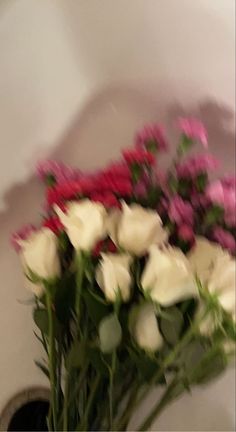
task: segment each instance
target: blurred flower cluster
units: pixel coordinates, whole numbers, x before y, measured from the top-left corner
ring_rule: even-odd
[[[125,430],[132,415],[153,386],[161,385],[164,392],[138,430],[148,430],[154,419],[168,403],[195,384],[206,383],[224,370],[234,352],[236,332],[235,327],[235,275],[236,229],[235,206],[236,181],[233,176],[211,181],[210,172],[218,170],[219,162],[208,152],[207,133],[202,123],[197,119],[180,118],[177,123],[180,130],[180,138],[174,159],[167,170],[160,169],[161,152],[168,150],[168,141],[163,127],[156,124],[145,126],[136,136],[134,146],[124,150],[121,159],[96,172],[88,174],[53,161],[40,162],[36,171],[46,186],[46,211],[41,224],[37,229],[31,225],[12,235],[12,242],[20,257],[27,286],[35,296],[34,320],[39,332],[38,336],[45,351],[46,361],[36,363],[49,378],[51,387],[51,400],[48,421],[49,430]],[[189,154],[199,144],[205,149],[199,153]]]

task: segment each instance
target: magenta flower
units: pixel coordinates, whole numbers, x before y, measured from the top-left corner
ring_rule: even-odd
[[[212,171],[216,170],[219,166],[219,161],[212,155],[207,153],[205,154],[201,154],[188,158],[181,162],[176,165],[176,171],[178,176],[182,178],[188,178],[195,179],[198,175]]]
[[[206,192],[206,196],[210,202],[219,206],[224,209],[225,217],[225,222],[231,226],[235,226],[236,222],[236,190],[235,185],[232,185],[232,183],[225,183],[224,178],[223,181],[217,180],[212,183],[207,187]]]
[[[36,171],[38,176],[41,180],[46,181],[48,176],[52,176],[55,180],[57,184],[60,184],[68,180],[74,180],[78,179],[81,175],[79,171],[72,168],[60,162],[55,161],[51,160],[42,160],[44,161],[39,161],[36,167]]]
[[[182,133],[188,138],[192,140],[196,140],[199,141],[206,149],[208,146],[208,141],[207,132],[202,122],[194,118],[180,118],[177,120],[177,124]]]
[[[168,212],[170,219],[178,225],[186,224],[192,226],[194,221],[194,216],[193,209],[190,203],[185,201],[179,196],[175,196],[170,202],[169,208]]]
[[[21,249],[22,246],[21,245],[22,240],[27,240],[27,239],[31,234],[37,230],[36,227],[30,224],[24,226],[19,230],[11,235],[11,243],[14,249],[19,253]]]
[[[144,180],[140,180],[135,186],[134,184],[134,195],[137,197],[142,198],[146,196],[147,194],[147,185],[145,181]]]
[[[206,208],[209,204],[209,199],[204,194],[200,193],[196,190],[194,190],[191,192],[191,196],[189,197],[192,205],[195,208],[201,207]]]
[[[225,230],[221,227],[215,227],[214,231],[212,236],[214,240],[218,242],[223,248],[228,249],[231,253],[235,253],[236,249],[236,243],[235,239],[231,233]]]
[[[191,245],[194,243],[195,239],[195,237],[193,229],[191,226],[184,224],[178,228],[178,237],[186,242],[190,243]]]
[[[140,148],[144,148],[151,151],[154,150],[163,151],[167,151],[168,147],[167,138],[166,140],[165,132],[163,127],[157,124],[151,124],[149,125],[145,125],[142,130],[139,131],[136,136],[135,142],[136,146]]]

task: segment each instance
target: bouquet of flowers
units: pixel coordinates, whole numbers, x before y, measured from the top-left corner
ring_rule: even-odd
[[[113,431],[126,430],[131,418],[151,389],[158,385],[161,389],[161,395],[138,428],[146,431],[154,420],[169,403],[194,385],[206,383],[225,370],[234,353],[236,336],[235,317],[235,266],[236,234],[235,199],[236,179],[230,175],[213,181],[208,174],[218,168],[219,163],[207,150],[207,133],[202,123],[195,119],[180,118],[177,123],[181,134],[175,157],[165,172],[159,168],[161,152],[167,151],[167,140],[163,128],[156,124],[146,126],[137,134],[134,146],[123,151],[121,159],[94,173],[85,173],[53,161],[44,161],[38,165],[37,171],[45,186],[46,201],[41,226],[28,226],[13,235],[12,240],[21,260],[26,285],[34,295],[33,319],[37,327],[36,336],[42,344],[45,358],[35,363],[50,380],[51,397],[48,424],[48,430],[108,430]],[[200,144],[204,149],[201,153],[191,152]]]

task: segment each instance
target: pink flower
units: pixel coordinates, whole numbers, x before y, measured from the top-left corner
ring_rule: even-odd
[[[213,232],[213,239],[219,243],[222,247],[228,249],[231,253],[235,253],[236,249],[236,243],[235,239],[231,233],[225,230],[221,227],[216,227]]]
[[[147,193],[147,185],[145,181],[141,180],[134,186],[134,195],[140,198],[145,197],[145,196]]]
[[[152,152],[152,149],[160,151],[167,151],[168,147],[167,141],[163,127],[157,124],[152,124],[148,125],[145,125],[144,128],[137,133],[135,142],[136,146],[140,148],[144,148],[150,151],[151,150]]]
[[[60,162],[55,161],[51,160],[46,160],[42,161],[39,161],[36,167],[36,171],[39,178],[44,181],[47,181],[47,178],[51,176],[58,184],[62,183],[68,180],[73,180],[77,179],[81,175],[79,171],[72,168]]]
[[[179,128],[186,137],[193,140],[196,140],[202,143],[203,147],[207,148],[208,146],[208,141],[207,132],[202,122],[194,118],[179,118],[177,122],[177,124]]]
[[[234,184],[232,187],[232,183],[225,183],[225,181],[217,180],[212,183],[207,187],[206,192],[206,196],[210,201],[210,202],[219,206],[223,208],[225,213],[225,222],[231,226],[235,226],[236,218],[236,189]]]
[[[131,149],[129,150],[124,150],[123,152],[123,156],[126,162],[129,166],[134,164],[138,164],[142,165],[143,164],[148,165],[150,166],[155,164],[155,158],[153,154],[147,151],[139,149]]]
[[[21,245],[21,241],[23,240],[27,240],[28,236],[29,238],[31,234],[37,230],[36,227],[30,224],[24,226],[18,231],[12,234],[11,239],[11,243],[16,252],[20,252],[22,246]]]
[[[209,154],[201,154],[186,159],[176,165],[176,171],[178,176],[182,178],[188,178],[195,179],[198,175],[209,172],[210,171],[216,170],[219,166],[219,162],[213,155]]]
[[[223,185],[227,187],[234,188],[236,189],[236,178],[235,176],[227,175],[223,177],[222,180],[221,179]]]
[[[179,196],[175,196],[171,201],[170,203],[168,212],[170,219],[178,225],[185,224],[189,225],[193,225],[194,219],[193,209],[191,205],[191,204],[185,201]]]
[[[191,244],[192,246],[193,242],[194,244],[195,238],[194,232],[191,226],[184,224],[178,228],[178,237],[182,240]]]
[[[200,193],[196,190],[193,189],[189,198],[190,198],[191,203],[194,208],[201,207],[206,208],[209,204],[209,200],[204,194]]]

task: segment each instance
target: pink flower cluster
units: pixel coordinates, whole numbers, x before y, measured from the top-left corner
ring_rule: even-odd
[[[123,151],[123,158],[94,173],[82,173],[63,164],[55,161],[49,161],[40,162],[37,167],[38,176],[46,183],[47,212],[41,225],[48,228],[58,235],[62,232],[63,227],[54,210],[55,203],[65,212],[67,201],[88,198],[93,201],[102,203],[107,209],[114,208],[120,208],[122,199],[129,203],[136,202],[157,210],[166,226],[170,228],[170,236],[174,244],[182,247],[185,252],[192,246],[196,235],[203,235],[217,242],[232,253],[235,253],[235,239],[233,234],[236,226],[236,178],[232,176],[225,176],[220,180],[216,180],[210,184],[208,173],[215,170],[219,167],[219,161],[209,153],[203,153],[183,158],[184,154],[191,149],[195,141],[199,141],[207,148],[207,133],[202,123],[198,120],[190,118],[180,118],[177,123],[183,135],[179,148],[183,145],[184,149],[183,153],[177,151],[178,162],[171,164],[169,169],[161,171],[155,162],[159,152],[167,150],[167,142],[163,127],[156,124],[149,124],[139,131],[136,137],[134,146]],[[21,241],[27,238],[36,229],[31,224],[13,235],[11,240],[15,248],[19,251],[21,247]],[[97,250],[111,250],[115,245],[108,245],[106,241],[97,246]],[[213,211],[213,222],[206,223],[206,216],[210,215]],[[183,140],[183,136],[191,140],[190,145]],[[221,207],[225,212],[219,211],[214,206]]]
[[[194,118],[179,118],[177,122],[177,124],[183,135],[192,140],[194,140],[199,141],[206,149],[208,146],[208,138],[206,129],[202,122]]]
[[[149,124],[151,125],[147,125],[137,133],[135,143],[138,148],[143,148],[148,150],[167,151],[168,147],[167,139],[166,138],[164,129],[161,125],[155,124]]]
[[[206,192],[206,196],[212,204],[218,205],[224,209],[225,217],[225,221],[227,225],[232,226],[236,226],[236,192],[235,181],[230,180],[226,179],[221,180],[217,180],[210,184],[207,188]]]
[[[194,214],[193,209],[190,203],[186,201],[184,201],[180,196],[176,196],[171,199],[169,206],[168,212],[170,219],[174,222],[179,226],[183,224],[185,224],[189,226],[192,226],[194,221]]]
[[[195,179],[198,175],[212,171],[216,170],[219,166],[219,162],[213,155],[206,153],[207,154],[202,154],[198,155],[188,158],[183,161],[179,162],[176,166],[176,170],[177,174],[180,178],[186,178]]]
[[[39,161],[36,167],[36,171],[38,176],[41,180],[46,181],[48,176],[52,176],[58,184],[65,182],[69,180],[77,179],[81,175],[79,171],[72,168],[60,162],[49,160],[42,160],[44,161]]]
[[[224,248],[229,250],[230,252],[234,254],[236,250],[236,243],[235,239],[232,234],[228,231],[219,226],[220,227],[215,227],[213,231],[212,238],[217,242]]]

